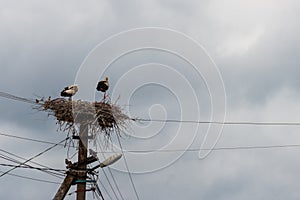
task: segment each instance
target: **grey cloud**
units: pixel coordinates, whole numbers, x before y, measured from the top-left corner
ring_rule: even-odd
[[[299,28],[297,20],[299,5],[298,1],[273,2],[248,1],[241,3],[236,1],[226,2],[212,1],[211,3],[195,1],[183,2],[179,1],[123,2],[112,1],[62,2],[34,2],[2,1],[0,24],[1,31],[0,70],[0,90],[25,97],[34,97],[34,94],[45,96],[58,96],[61,88],[73,82],[78,69],[84,58],[94,46],[111,35],[127,29],[146,26],[158,26],[176,29],[190,35],[205,46],[216,62],[223,76],[228,96],[228,115],[232,120],[255,119],[267,121],[274,115],[283,115],[281,119],[297,119],[296,105],[299,99],[299,61]],[[226,151],[214,152],[204,160],[197,160],[197,152],[187,153],[170,167],[154,173],[133,176],[141,199],[216,199],[299,199],[300,195],[296,186],[299,179],[298,175],[297,148],[280,150]],[[12,127],[11,133],[26,136],[22,129],[31,132],[32,137],[42,138],[57,141],[65,136],[57,131],[53,118],[47,118],[45,113],[34,113],[29,105],[0,98],[0,117],[1,131],[7,131],[5,123]],[[298,140],[297,129],[258,128],[226,127],[218,145],[221,146],[293,143]],[[46,185],[6,176],[1,179],[0,199],[50,199],[56,191],[58,185]],[[126,199],[135,199],[127,174],[112,170]],[[65,149],[60,149],[49,156],[49,164],[64,169]],[[25,152],[29,147],[25,142],[20,145],[13,140],[6,147],[15,152]],[[143,146],[131,138],[123,138],[124,145],[132,149]],[[145,56],[134,62],[126,61],[125,66],[151,60],[151,56]],[[199,135],[191,147],[199,147],[202,141]],[[198,97],[206,95],[204,89],[200,84]],[[285,97],[286,93],[282,93],[285,89],[292,94],[292,98]],[[30,146],[31,150],[43,150],[41,146]],[[168,127],[163,134],[167,135],[175,127]],[[112,84],[118,81],[111,70]],[[153,144],[154,147],[169,138],[165,136],[162,141]],[[139,160],[130,160],[129,166],[135,164]],[[28,173],[29,176],[40,177],[37,173]],[[140,103],[144,99],[140,98],[131,102]],[[201,106],[205,107],[208,100],[204,99]],[[145,97],[146,106],[152,102]],[[168,103],[168,99],[162,99],[161,103]],[[147,110],[139,106],[136,111]],[[171,107],[177,103],[171,102],[167,107]],[[6,193],[14,188],[18,191]],[[22,169],[14,172],[23,174]],[[199,82],[192,76],[191,81]],[[109,184],[102,179],[106,186]]]

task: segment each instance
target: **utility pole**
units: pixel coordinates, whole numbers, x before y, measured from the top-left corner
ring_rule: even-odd
[[[77,196],[76,200],[85,200],[86,195],[86,188],[87,168],[87,164],[93,163],[94,162],[98,159],[92,156],[87,158],[88,136],[88,125],[84,124],[81,124],[79,129],[79,137],[74,135],[74,139],[78,139],[79,141],[78,156],[78,162],[74,163],[75,164],[69,163],[68,164],[68,168],[71,168],[67,171],[67,175],[64,180],[57,192],[53,200],[62,200],[64,199],[72,184],[77,184],[77,192],[76,190]]]
[[[86,194],[86,186],[87,170],[86,172],[87,166],[87,155],[88,135],[88,125],[84,124],[82,124],[81,123],[80,128],[79,137],[80,135],[79,142],[78,161],[78,168],[76,168],[80,171],[78,177],[79,182],[81,180],[82,182],[77,184],[77,196],[76,200],[85,200]]]
[[[77,162],[73,164],[69,164],[68,168],[72,168],[67,171],[67,175],[64,180],[57,192],[53,200],[63,200],[66,195],[68,192],[71,186],[72,185],[76,184],[76,181],[78,181],[79,173],[82,171],[77,170],[78,166],[84,164],[82,163]],[[95,157],[92,156],[88,157],[84,163],[86,163],[86,165],[90,164],[98,160],[96,157]],[[94,167],[93,170],[94,170],[99,167]],[[85,180],[81,181],[82,182]]]
[[[114,163],[122,157],[122,154],[116,154],[111,156],[101,163],[97,165],[90,169],[87,169],[87,165],[92,163],[98,161],[97,156],[91,156],[87,157],[88,141],[89,138],[88,133],[88,124],[80,124],[79,131],[78,135],[73,136],[73,139],[78,139],[79,146],[78,149],[78,160],[75,164],[66,159],[67,168],[70,169],[66,173],[67,175],[64,180],[57,192],[53,200],[63,200],[70,189],[71,185],[77,184],[76,196],[76,200],[86,200],[86,191],[87,173],[95,170],[100,167],[101,168],[106,167]]]
[[[61,185],[61,186],[57,192],[54,198],[52,199],[55,200],[63,200],[65,197],[71,186],[75,179],[75,175],[70,174],[70,171],[69,171],[66,177]]]

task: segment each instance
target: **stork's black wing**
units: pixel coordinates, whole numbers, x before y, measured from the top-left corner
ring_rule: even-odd
[[[97,88],[96,86],[97,91],[106,92],[104,91],[108,90],[108,86],[105,81],[100,81],[99,83],[98,81]]]
[[[73,95],[68,93],[67,94],[66,90],[62,90],[64,91],[61,91],[61,96],[64,97],[71,97]]]

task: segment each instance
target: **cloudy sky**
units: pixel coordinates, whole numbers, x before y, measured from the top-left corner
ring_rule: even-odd
[[[85,84],[95,80],[83,72],[89,64],[95,67],[95,77],[102,72],[110,77],[112,100],[118,102],[128,114],[141,118],[199,120],[209,121],[215,114],[221,120],[226,107],[226,121],[242,121],[295,122],[300,121],[299,116],[300,109],[299,64],[300,29],[297,20],[300,3],[295,0],[276,0],[182,1],[177,0],[159,1],[84,1],[29,1],[1,0],[0,15],[1,44],[0,55],[0,91],[23,97],[34,98],[38,96],[57,97],[64,86],[75,82]],[[199,159],[199,151],[188,152],[128,153],[126,157],[139,198],[147,200],[156,199],[299,199],[300,195],[298,184],[300,177],[298,155],[300,148],[284,148],[255,149],[247,150],[223,150],[213,151],[203,159]],[[224,126],[222,133],[218,139],[219,127],[197,126],[193,124],[163,124],[154,123],[132,124],[121,141],[125,150],[178,149],[199,149],[203,143],[207,132],[208,148],[218,138],[217,147],[264,146],[295,144],[300,144],[299,126]],[[65,133],[58,132],[54,119],[32,109],[28,104],[0,98],[0,133],[58,142],[65,138]],[[58,184],[42,183],[7,175],[0,177],[0,199],[51,199],[58,188]],[[181,55],[187,55],[192,59],[200,59],[196,70],[180,56],[172,54],[170,48],[166,52],[155,49],[145,49],[127,54],[113,62],[109,59],[115,50],[125,49],[139,40],[156,43],[159,39],[169,45],[182,46]],[[19,140],[0,136],[0,149],[28,158],[46,149],[49,145]],[[118,42],[99,44],[112,36],[121,32],[144,27],[158,27],[164,30],[173,30],[178,32],[178,38],[166,37],[148,32],[144,35],[130,36],[125,40],[126,48]],[[128,174],[124,170],[124,160],[122,159],[112,167],[112,172],[125,199],[136,199]],[[34,161],[56,168],[63,169],[68,150],[62,147],[57,147]],[[12,173],[52,181],[61,182],[62,180],[39,172],[16,168]],[[108,183],[100,171],[100,178],[110,194],[103,191],[105,197],[113,196]],[[203,47],[195,50],[193,45],[186,49],[185,44],[192,41],[199,44]],[[222,78],[205,73],[213,69],[219,71]],[[112,62],[107,69],[99,63]],[[80,92],[84,98],[84,88],[80,87]],[[6,171],[8,167],[1,167],[0,171]],[[166,81],[164,87],[158,81]],[[9,163],[1,158],[0,163]],[[92,195],[88,193],[88,199],[93,199]],[[190,39],[181,40],[183,35]],[[225,94],[219,89],[224,86]],[[225,96],[227,105],[222,104]],[[75,199],[74,195],[65,199]],[[200,68],[201,76],[196,75]],[[224,85],[220,85],[222,79]]]

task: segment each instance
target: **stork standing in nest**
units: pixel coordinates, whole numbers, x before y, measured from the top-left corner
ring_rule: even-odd
[[[104,93],[103,101],[104,100],[106,99],[106,91],[108,90],[109,86],[108,77],[105,77],[104,80],[98,82],[97,87],[96,86],[97,91],[100,91]]]
[[[76,85],[70,85],[72,86],[65,87],[63,91],[61,91],[61,96],[64,97],[69,97],[70,102],[72,100],[72,96],[74,96],[78,91],[78,86]]]

